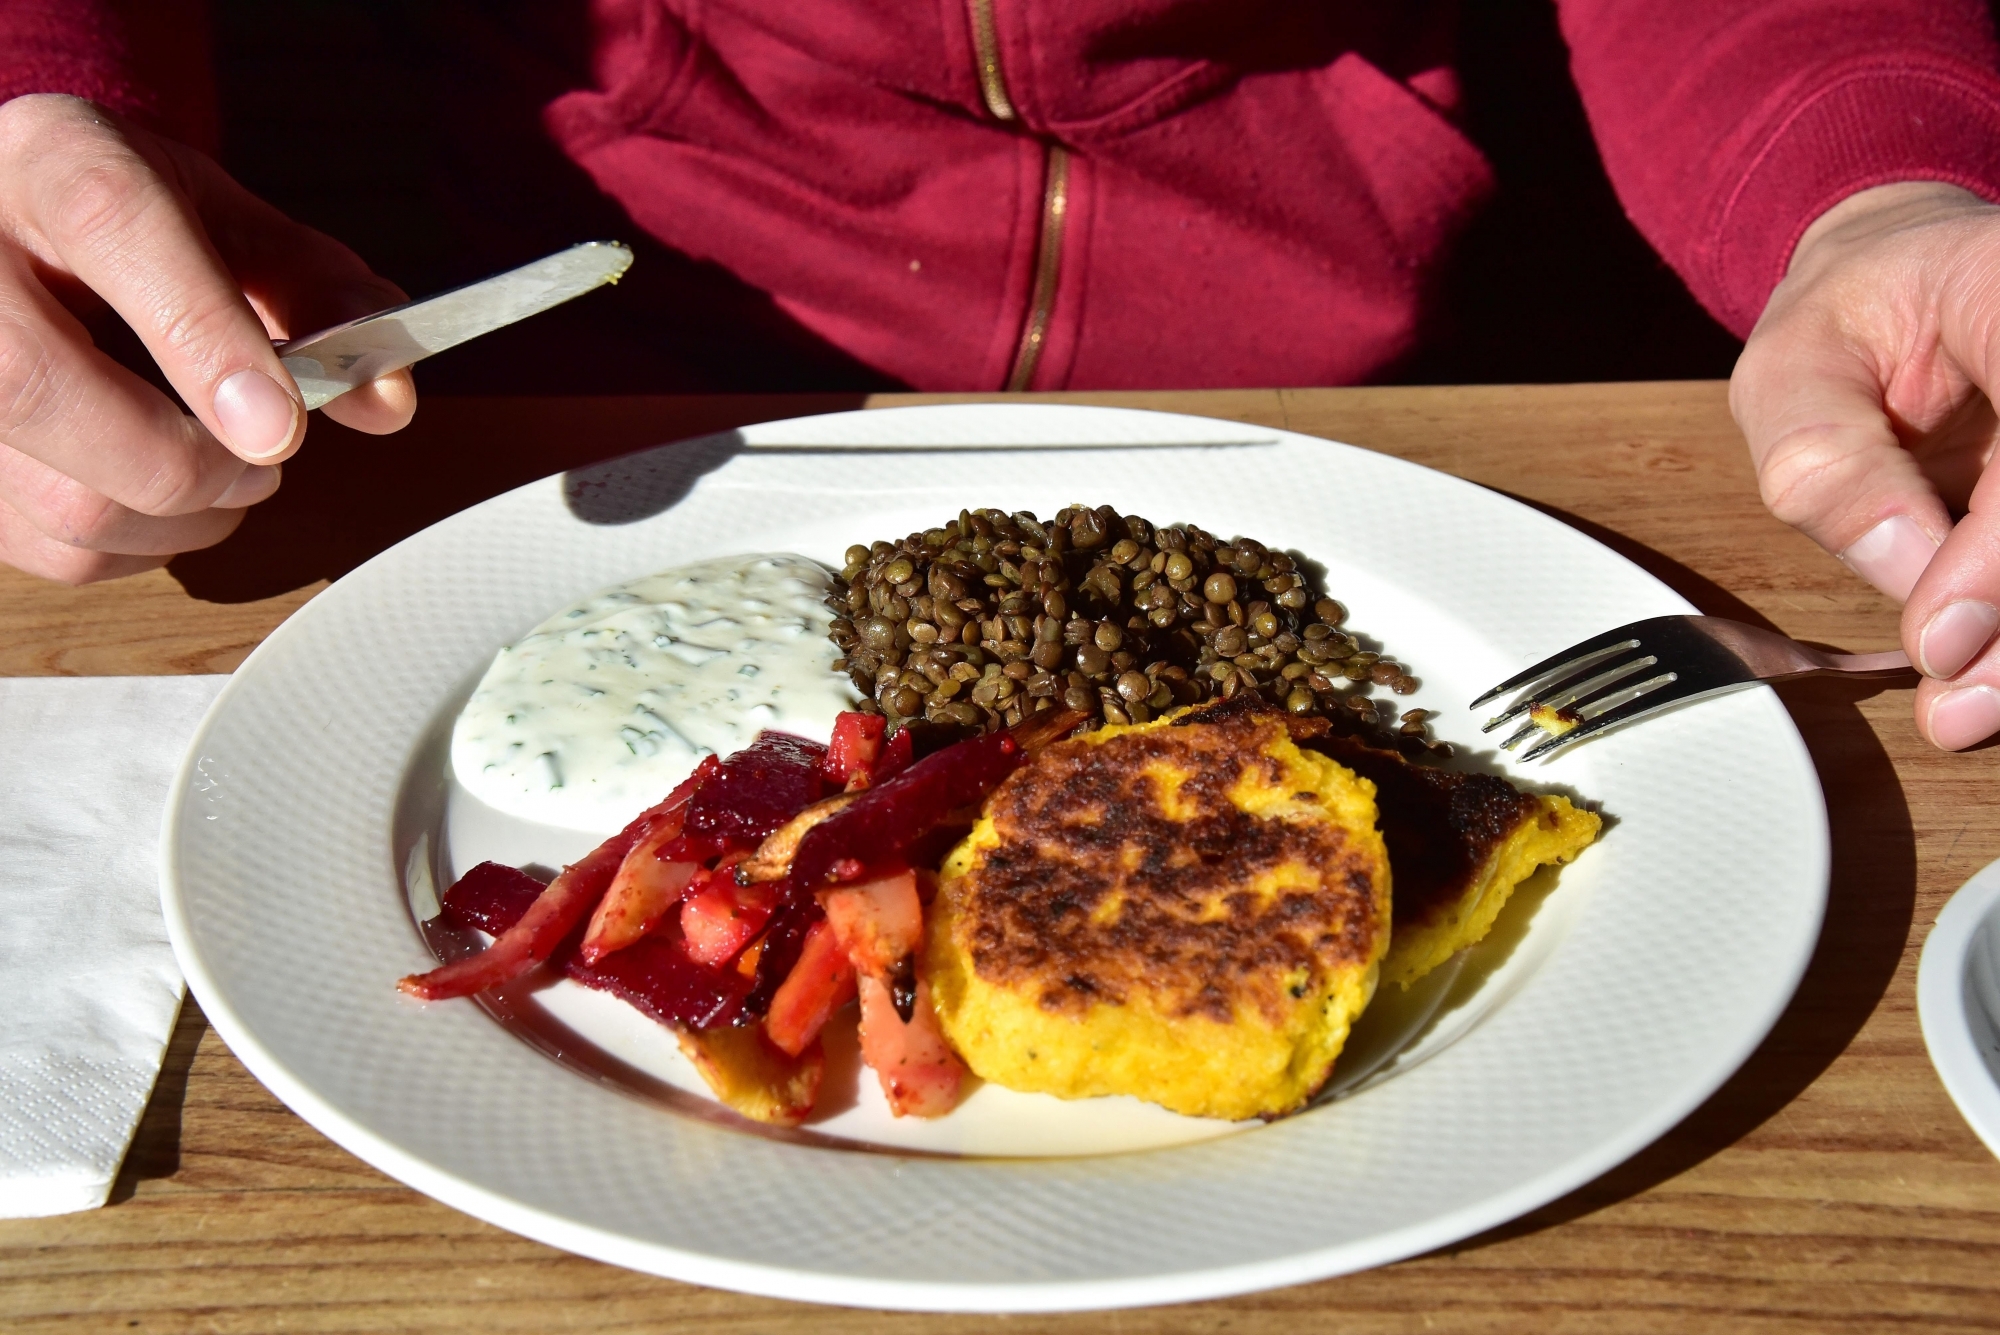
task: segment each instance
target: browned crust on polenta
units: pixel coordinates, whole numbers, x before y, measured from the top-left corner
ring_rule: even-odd
[[[964,943],[976,974],[997,984],[1040,983],[1039,1005],[1053,1012],[1079,1013],[1097,1001],[1121,1003],[1130,992],[1143,991],[1166,1013],[1228,1020],[1245,1005],[1276,1019],[1291,1000],[1277,995],[1285,975],[1321,980],[1332,970],[1371,962],[1379,944],[1373,885],[1376,866],[1331,822],[1258,818],[1240,809],[1226,795],[1252,766],[1275,784],[1283,767],[1261,751],[1286,732],[1282,717],[1246,713],[1200,719],[1216,726],[1135,731],[1104,745],[1080,739],[1057,743],[995,791],[986,808],[1000,843],[983,851],[963,893]],[[1147,766],[1165,764],[1183,773],[1180,795],[1194,816],[1177,820],[1163,810]],[[1258,876],[1288,865],[1316,870],[1312,884],[1282,889],[1263,905],[1251,886]],[[1115,920],[1097,923],[1092,917],[1112,894],[1123,898]],[[1226,911],[1203,920],[1204,905],[1217,903]]]
[[[1422,925],[1457,905],[1496,850],[1541,808],[1538,801],[1498,776],[1450,771],[1414,764],[1395,752],[1370,746],[1351,735],[1325,734],[1299,744],[1334,759],[1375,784],[1381,828],[1394,877],[1393,920],[1396,930]]]

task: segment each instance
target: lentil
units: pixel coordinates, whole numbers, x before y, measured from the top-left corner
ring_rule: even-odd
[[[1419,685],[1405,665],[1368,650],[1339,628],[1349,615],[1343,603],[1321,595],[1297,559],[1243,536],[1226,543],[1192,524],[1160,528],[1106,506],[1072,505],[1045,521],[1028,512],[972,511],[903,539],[850,546],[830,605],[836,614],[830,633],[868,709],[887,714],[894,728],[916,720],[991,731],[1061,703],[1111,723],[1142,722],[1177,706],[1253,693],[1297,714],[1336,714],[1375,727],[1377,707],[1363,692],[1374,686],[1407,695]],[[1427,712],[1412,709],[1386,725],[1385,739],[1424,747]]]

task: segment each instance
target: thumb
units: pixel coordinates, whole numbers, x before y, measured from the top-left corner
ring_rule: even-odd
[[[1884,406],[1884,393],[1874,365],[1833,331],[1805,331],[1782,319],[1775,327],[1755,330],[1731,378],[1731,409],[1748,442],[1763,499],[1775,517],[1805,533],[1887,595],[1905,601],[1953,527],[1947,508],[1915,457],[1901,443]]]
[[[173,156],[178,178],[209,227],[219,254],[273,337],[296,338],[403,303],[409,298],[397,285],[375,273],[354,252],[330,236],[295,221],[239,185],[208,158],[177,145],[161,144],[159,150]],[[323,409],[328,417],[375,435],[398,430],[410,421],[415,409],[415,385],[409,370],[394,371],[333,400]]]

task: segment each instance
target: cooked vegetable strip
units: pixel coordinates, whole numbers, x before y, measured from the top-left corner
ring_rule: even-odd
[[[781,900],[762,936],[751,949],[755,951],[754,984],[743,1005],[750,1015],[761,1016],[767,1012],[771,999],[792,971],[801,954],[808,933],[824,916],[816,900],[789,893],[790,886],[783,886]]]
[[[739,883],[748,884],[781,880],[787,875],[799,843],[811,828],[853,803],[856,793],[840,793],[811,805],[766,837],[753,856],[736,866],[735,875]]]
[[[822,892],[821,899],[829,924],[858,971],[887,979],[901,969],[923,939],[922,911],[913,870],[903,869],[892,874]]]
[[[794,860],[795,884],[814,890],[832,881],[857,879],[867,865],[890,861],[958,809],[977,802],[1026,759],[1018,742],[1006,732],[973,737],[928,756],[894,778],[857,796],[847,807],[808,831],[800,842]]]
[[[680,900],[690,881],[701,868],[697,862],[663,860],[661,849],[680,835],[683,811],[672,812],[627,854],[592,918],[580,950],[585,964],[594,964],[607,955],[634,943],[654,928]]]
[[[726,870],[710,877],[681,905],[680,920],[686,952],[698,963],[718,966],[734,958],[762,932],[780,902],[779,887],[767,885],[738,886]]]
[[[678,818],[682,807],[713,771],[710,757],[685,783],[578,862],[566,867],[539,896],[523,918],[478,955],[399,980],[399,989],[422,1000],[431,1001],[470,996],[519,977],[547,959],[604,895],[629,852],[664,818]]]
[[[822,921],[810,928],[797,963],[773,996],[765,1026],[771,1041],[785,1053],[797,1055],[813,1042],[831,1015],[855,995],[856,974],[829,923]]]
[[[1055,709],[1037,713],[1007,731],[1019,744],[1026,755],[1031,758],[1052,743],[1066,738],[1088,719],[1089,715],[1083,711],[1074,709]]]
[[[898,862],[906,851],[959,810],[974,805],[1026,760],[1031,751],[1014,732],[997,732],[967,739],[924,758],[900,773],[856,796],[852,804],[810,829],[800,841],[794,860],[794,885],[813,891],[831,882],[855,880],[869,867]],[[1074,729],[1086,717],[1079,711],[1056,710],[1037,715],[1030,738],[1038,747]]]
[[[875,1070],[894,1116],[940,1117],[954,1109],[962,1097],[966,1068],[943,1037],[926,983],[918,981],[909,1020],[900,1016],[889,983],[865,974],[858,979],[861,1013],[860,1041],[863,1060]]]
[[[851,786],[866,787],[872,781],[875,764],[881,753],[887,721],[883,716],[844,711],[838,716],[821,770],[822,777],[830,786],[843,787]]]
[[[495,938],[518,922],[546,888],[545,884],[514,867],[489,861],[476,865],[449,888],[440,900],[440,919],[460,931],[477,930]]]
[[[689,804],[685,832],[692,836],[716,836],[753,842],[761,840],[823,794],[821,768],[827,749],[814,741],[768,730],[760,734],[752,745],[722,761],[712,777],[700,786]]]
[[[753,1120],[778,1126],[796,1126],[811,1113],[824,1072],[824,1056],[817,1046],[806,1047],[800,1055],[781,1052],[754,1026],[679,1032],[679,1044],[719,1099],[727,1106]]]
[[[402,991],[427,1002],[473,995],[523,975],[550,956],[565,937],[600,900],[632,844],[623,833],[605,842],[580,861],[569,866],[551,882],[520,922],[499,937],[482,953],[422,974],[406,976],[397,984]]]

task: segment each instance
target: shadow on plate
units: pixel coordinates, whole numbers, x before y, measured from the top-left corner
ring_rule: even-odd
[[[1788,683],[1775,688],[1804,738],[1825,792],[1831,839],[1831,871],[1826,914],[1821,933],[1798,989],[1766,1038],[1716,1093],[1659,1140],[1594,1181],[1517,1220],[1443,1250],[1454,1253],[1546,1229],[1632,1197],[1680,1175],[1754,1131],[1804,1091],[1847,1047],[1883,997],[1900,963],[1914,914],[1917,862],[1910,814],[1892,763],[1857,704],[1895,684],[1825,678]],[[1777,630],[1748,605],[1704,577],[1631,539],[1549,506],[1523,500],[1631,559],[1708,614]]]
[[[1426,1053],[1420,1046],[1449,1019],[1473,1003],[1524,942],[1545,901],[1559,886],[1561,868],[1545,865],[1516,887],[1483,940],[1460,952],[1407,989],[1384,983],[1356,1022],[1327,1086],[1314,1100],[1314,1106],[1347,1098],[1408,1070],[1451,1045],[1446,1043]],[[1484,1012],[1490,1012],[1505,1002],[1505,995],[1489,998]]]
[[[369,436],[315,414],[306,445],[284,468],[284,484],[273,498],[249,510],[237,530],[217,546],[176,556],[167,570],[194,599],[217,603],[241,603],[271,597],[339,576],[410,535],[477,502],[551,474],[569,471],[584,480],[579,517],[598,523],[628,522],[672,503],[670,491],[626,501],[606,500],[587,484],[607,462],[667,441],[686,441],[700,455],[656,477],[679,476],[683,488],[720,461],[718,434],[758,421],[859,408],[865,396],[845,394],[533,398],[425,399],[412,426],[391,436]],[[676,458],[678,449],[647,458]]]

